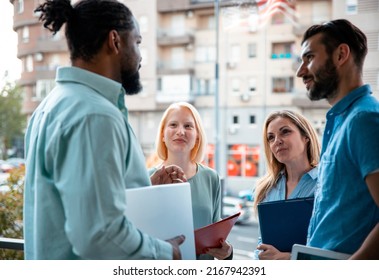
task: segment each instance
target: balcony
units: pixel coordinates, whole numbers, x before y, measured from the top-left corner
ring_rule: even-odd
[[[157,37],[157,41],[159,46],[163,46],[184,45],[193,45],[194,41],[194,33],[192,30],[188,30],[183,32],[177,30],[171,29],[163,29],[158,31]]]
[[[159,61],[157,67],[157,71],[158,75],[182,74],[186,74],[193,75],[194,71],[194,63],[190,61],[180,62],[170,60],[166,61]]]

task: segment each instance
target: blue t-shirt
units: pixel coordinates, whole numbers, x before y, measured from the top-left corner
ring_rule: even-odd
[[[379,221],[379,209],[373,199],[365,182],[365,176],[379,169],[379,102],[371,94],[371,90],[368,84],[354,90],[332,107],[327,114],[327,121],[323,139],[321,160],[319,166],[319,187],[315,193],[315,204],[314,211],[310,224],[308,245],[349,254],[353,254],[361,245],[367,236]]]

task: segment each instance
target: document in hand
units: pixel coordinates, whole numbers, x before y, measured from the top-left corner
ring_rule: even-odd
[[[233,226],[236,222],[241,212],[235,214],[212,224],[199,228],[195,230],[195,238],[196,254],[198,255],[204,253],[204,250],[208,248],[213,248],[220,247],[220,240],[225,240],[229,234]]]
[[[305,245],[306,243],[308,228],[313,209],[314,197],[309,197],[307,198],[300,198],[276,201],[259,203],[258,206],[258,215],[262,240],[262,243],[272,245],[280,251],[285,252],[291,252],[293,244],[301,244]]]
[[[185,242],[179,246],[182,254],[182,259],[187,260],[196,260],[195,250],[194,233],[192,210],[192,203],[189,183],[178,183],[172,184],[152,186],[130,189],[126,190],[127,207],[125,213],[127,218],[140,230],[154,237],[166,240],[182,234],[186,237]]]

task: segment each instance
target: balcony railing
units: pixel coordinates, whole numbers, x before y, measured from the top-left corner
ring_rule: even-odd
[[[19,239],[9,238],[0,237],[0,249],[8,249],[22,251],[24,250],[24,241],[23,239]]]

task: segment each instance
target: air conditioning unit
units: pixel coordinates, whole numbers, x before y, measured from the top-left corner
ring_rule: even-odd
[[[240,95],[240,98],[242,102],[249,102],[251,98],[251,94],[247,93],[244,93]]]
[[[238,131],[238,127],[234,126],[236,125],[233,125],[229,126],[228,130],[229,134],[233,135],[237,133]]]
[[[236,62],[227,62],[227,67],[228,69],[232,69],[236,68]]]
[[[43,54],[39,52],[40,53],[36,53],[34,56],[35,61],[40,62],[43,60]]]

